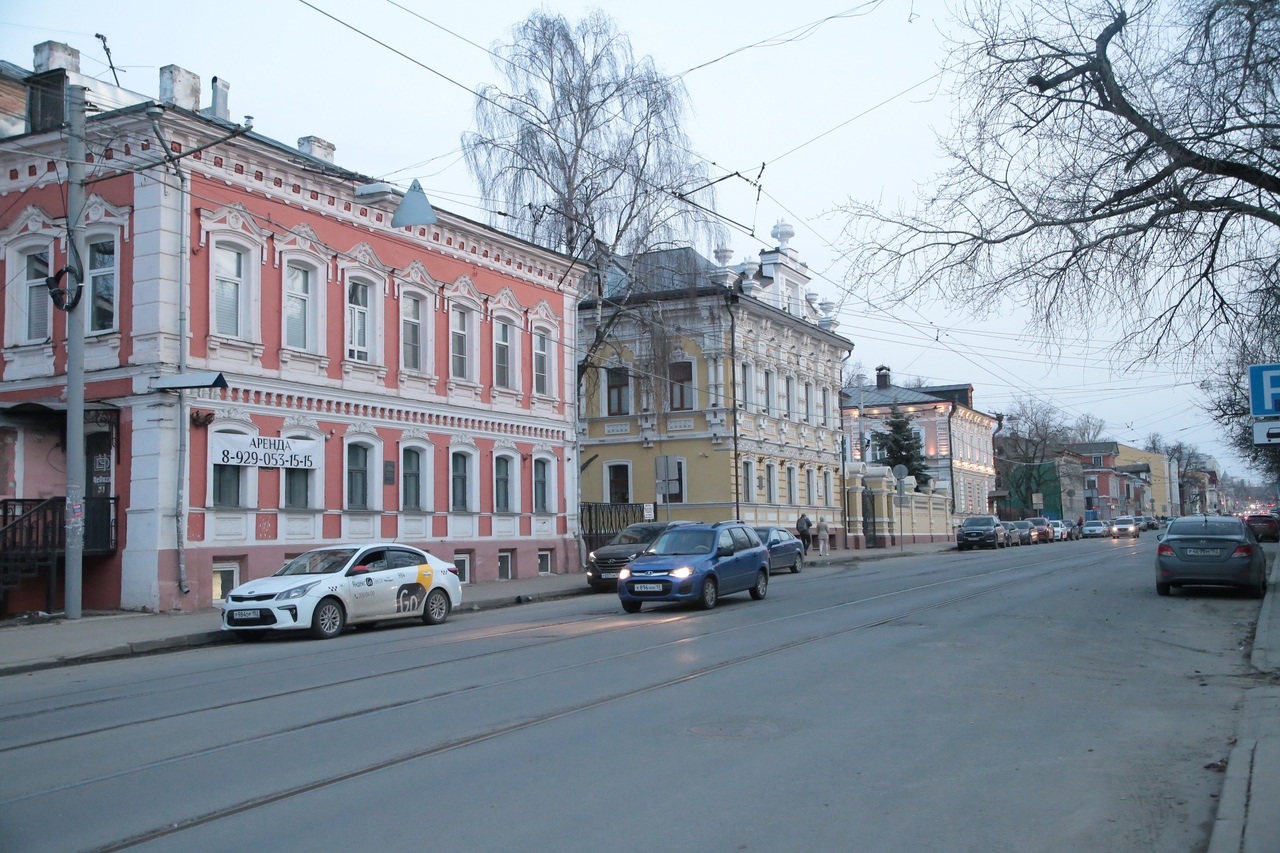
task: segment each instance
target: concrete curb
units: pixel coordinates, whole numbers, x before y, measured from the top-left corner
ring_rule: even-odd
[[[1211,833],[1208,853],[1240,853],[1244,847],[1253,778],[1254,766],[1259,742],[1255,739],[1240,739],[1229,752],[1226,776],[1219,799],[1218,810]],[[1278,551],[1268,572],[1268,593],[1264,599],[1258,617],[1250,658],[1250,667],[1259,672],[1271,672],[1270,653],[1271,614],[1280,580],[1280,551]]]
[[[198,632],[119,645],[84,654],[27,661],[18,664],[0,665],[0,677],[23,674],[50,669],[126,658],[141,655],[157,654],[204,646],[237,642],[232,632],[218,630]],[[488,598],[472,603],[464,603],[461,609],[467,613],[512,607],[524,604],[557,600],[579,596],[600,594],[587,585],[583,574],[581,585],[552,591]],[[895,547],[849,552],[816,559],[809,564],[810,568],[847,566],[913,555],[912,551],[901,552]],[[935,553],[955,551],[955,543],[937,543],[941,546]]]
[[[23,674],[55,668],[122,659],[134,656],[157,654],[204,646],[237,642],[235,635],[228,631],[200,631],[200,632],[126,644],[80,655],[35,660],[11,665],[0,665],[0,677]],[[462,611],[473,612],[505,608],[527,603],[556,600],[595,592],[584,583],[583,589],[570,589],[493,599],[463,605]]]

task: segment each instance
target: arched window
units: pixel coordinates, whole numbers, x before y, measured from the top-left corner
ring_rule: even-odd
[[[449,493],[450,511],[456,513],[469,513],[478,511],[479,504],[478,451],[470,447],[463,448],[455,447],[450,453]]]
[[[555,488],[555,457],[543,456],[536,456],[533,461],[533,512],[541,514],[556,512],[557,500]]]
[[[520,511],[519,488],[519,456],[507,453],[498,453],[493,458],[494,469],[493,500],[493,512],[498,513],[511,513]]]
[[[357,433],[346,438],[344,452],[345,481],[344,508],[350,511],[372,511],[381,509],[381,470],[382,464],[381,441],[372,435]]]

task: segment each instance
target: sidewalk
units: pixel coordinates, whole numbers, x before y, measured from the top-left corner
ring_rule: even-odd
[[[27,621],[19,619],[0,622],[0,677],[57,667],[148,654],[177,651],[208,644],[236,642],[231,632],[221,630],[221,611],[217,608],[185,613],[87,612],[77,621],[56,618]],[[584,573],[541,575],[530,578],[465,585],[460,613],[491,609],[592,593]],[[837,551],[826,557],[818,557],[813,550],[806,559],[809,566],[845,564],[896,557],[901,555],[934,553],[955,547],[944,542],[862,551]]]

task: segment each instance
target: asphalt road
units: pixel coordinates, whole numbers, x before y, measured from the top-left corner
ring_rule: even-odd
[[[611,595],[456,616],[435,629],[412,625],[349,633],[327,643],[292,638],[47,671],[0,679],[0,850],[18,853],[89,851],[632,851],[1204,851],[1223,776],[1204,766],[1226,757],[1247,685],[1247,647],[1259,602],[1222,590],[1190,590],[1162,599],[1153,592],[1154,535],[1135,541],[1100,540],[902,559],[777,575],[764,602],[736,594],[709,613],[661,607],[626,616]]]

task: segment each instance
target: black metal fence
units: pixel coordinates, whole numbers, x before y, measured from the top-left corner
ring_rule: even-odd
[[[644,504],[626,504],[582,503],[580,507],[580,525],[586,554],[606,543],[628,525],[644,521]]]

